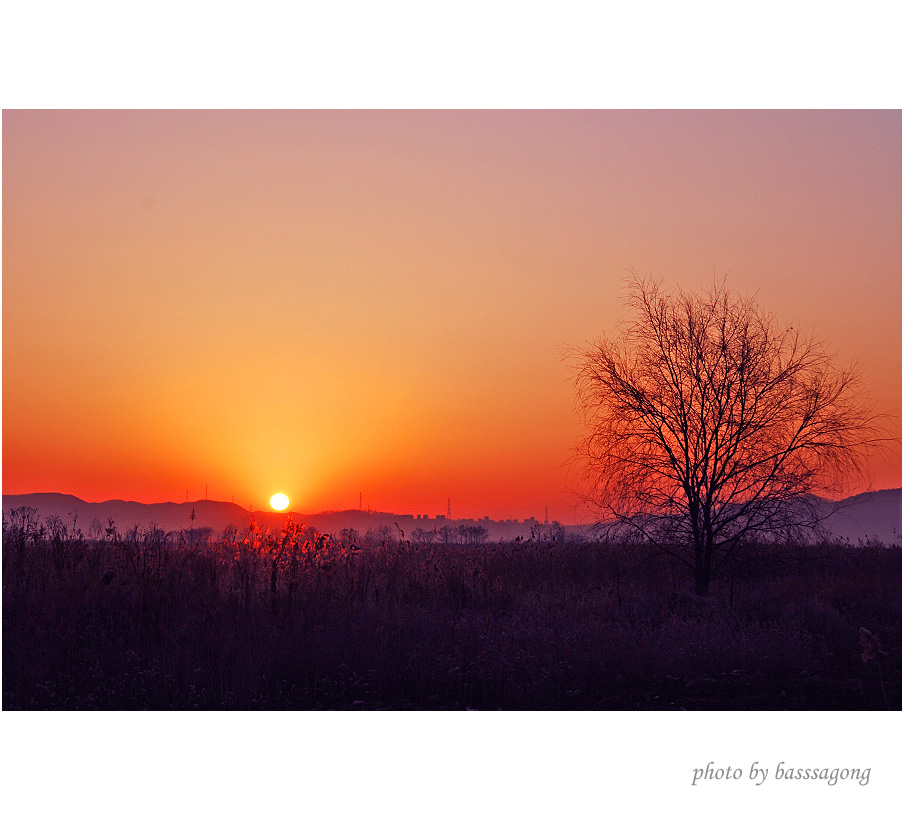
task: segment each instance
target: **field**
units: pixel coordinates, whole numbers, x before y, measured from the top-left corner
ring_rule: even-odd
[[[347,533],[341,541],[294,524],[273,534],[255,528],[214,538],[191,531],[168,535],[156,529],[119,533],[112,525],[87,537],[55,518],[41,523],[25,509],[3,522],[3,709],[835,709],[876,710],[901,709],[901,548],[875,545],[794,547],[739,566],[702,601],[689,593],[691,580],[664,557],[634,545],[556,540],[475,545],[411,543]],[[868,659],[858,640],[861,626],[880,638],[885,653]]]

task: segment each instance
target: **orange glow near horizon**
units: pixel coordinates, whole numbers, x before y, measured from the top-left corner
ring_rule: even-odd
[[[628,267],[692,289],[723,275],[779,318],[827,340],[842,362],[859,361],[866,391],[897,437],[901,436],[901,112],[617,112],[539,111],[367,112],[5,111],[3,115],[3,493],[68,492],[87,500],[178,501],[205,497],[265,509],[273,487],[281,487],[299,512],[358,508],[408,513],[444,514],[450,497],[453,517],[540,518],[581,521],[570,454],[580,434],[566,351],[618,328]],[[898,441],[858,489],[900,487],[901,459]]]

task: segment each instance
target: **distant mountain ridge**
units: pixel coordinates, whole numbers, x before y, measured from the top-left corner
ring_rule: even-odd
[[[153,524],[167,531],[184,529],[210,527],[216,532],[220,532],[230,525],[247,525],[252,514],[234,503],[203,500],[189,502],[165,502],[149,504],[118,499],[101,502],[87,502],[73,495],[54,493],[34,493],[18,495],[3,495],[3,512],[5,517],[11,509],[26,506],[36,508],[42,520],[46,517],[57,516],[68,526],[74,524],[87,533],[92,520],[96,518],[105,526],[111,518],[121,533],[135,526],[148,527]],[[191,510],[195,510],[195,520],[191,519]]]
[[[869,541],[878,541],[885,544],[898,545],[902,544],[902,492],[900,488],[861,493],[838,502],[824,501],[835,509],[824,521],[824,525],[829,532],[838,539],[854,544]]]
[[[3,512],[6,517],[10,510],[25,506],[37,509],[41,520],[56,515],[69,527],[74,523],[87,534],[92,520],[97,519],[105,526],[111,518],[121,533],[136,526],[143,528],[153,525],[167,531],[198,529],[210,527],[216,535],[230,526],[247,528],[253,515],[258,524],[275,529],[281,528],[290,514],[296,521],[315,528],[324,533],[338,534],[342,529],[351,528],[363,535],[370,529],[389,526],[396,537],[402,532],[409,539],[413,530],[419,528],[429,531],[461,524],[485,526],[491,539],[512,539],[520,535],[528,538],[532,526],[541,523],[532,519],[525,521],[495,521],[484,518],[479,520],[418,517],[412,515],[357,510],[333,511],[309,514],[263,510],[252,511],[230,502],[203,500],[187,502],[165,502],[148,504],[121,500],[87,502],[72,495],[56,493],[3,495]],[[196,518],[190,518],[193,510]]]
[[[363,535],[370,529],[386,526],[408,538],[414,529],[430,530],[463,524],[485,526],[491,540],[513,539],[518,536],[529,537],[532,527],[542,523],[535,520],[514,521],[431,518],[380,512],[353,510],[326,512],[311,514],[250,511],[231,502],[205,500],[148,504],[121,500],[86,502],[72,495],[56,493],[34,493],[2,496],[4,518],[13,509],[25,506],[37,509],[41,520],[56,515],[68,526],[75,525],[87,534],[92,520],[97,519],[105,527],[112,518],[120,533],[132,528],[154,525],[167,531],[211,528],[216,535],[230,526],[247,528],[253,515],[260,525],[280,529],[289,513],[297,521],[327,533],[338,534],[342,529],[351,528]],[[853,544],[876,541],[887,544],[901,544],[902,520],[902,489],[897,488],[863,493],[837,502],[822,499],[822,503],[832,507],[823,525],[832,537]],[[584,530],[579,526],[568,526],[568,530]]]

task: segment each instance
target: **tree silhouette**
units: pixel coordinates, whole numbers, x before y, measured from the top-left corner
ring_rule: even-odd
[[[825,513],[812,494],[837,492],[862,471],[870,447],[878,446],[876,418],[863,400],[856,368],[839,368],[823,343],[790,327],[783,328],[753,301],[730,290],[724,282],[702,292],[664,291],[660,283],[634,276],[628,286],[627,303],[633,315],[615,339],[605,339],[578,352],[576,384],[587,431],[577,450],[585,466],[584,497],[610,519],[692,568],[696,594],[707,594],[710,583],[744,547],[754,542],[783,543],[817,527]]]

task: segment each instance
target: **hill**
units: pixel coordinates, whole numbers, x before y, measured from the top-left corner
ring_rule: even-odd
[[[901,488],[862,493],[835,503],[833,511],[825,521],[825,525],[832,535],[841,540],[855,545],[861,542],[876,541],[887,544],[901,544],[902,520],[902,493]]]
[[[57,516],[67,525],[75,524],[87,533],[95,518],[105,526],[112,519],[121,533],[135,526],[147,527],[153,524],[168,531],[210,527],[217,535],[230,526],[247,527],[252,515],[251,511],[229,502],[205,500],[177,503],[170,502],[151,504],[120,500],[86,502],[72,495],[53,493],[3,495],[3,511],[5,516],[13,509],[24,506],[36,508],[42,520],[49,516]],[[823,501],[829,512],[824,524],[831,537],[852,544],[873,541],[889,544],[901,544],[902,490],[898,488],[864,493],[837,502]],[[441,516],[433,518],[356,510],[345,510],[310,514],[292,513],[295,520],[326,533],[338,534],[342,529],[351,528],[362,534],[386,525],[396,535],[401,531],[408,539],[417,527],[429,531],[462,524],[484,526],[491,540],[511,540],[518,536],[530,537],[532,527],[540,523],[531,519],[525,521],[461,520],[448,520]],[[253,513],[260,525],[280,529],[287,514],[261,510]],[[584,528],[567,527],[576,531]]]
[[[87,502],[72,495],[56,493],[3,495],[3,511],[6,516],[10,510],[25,506],[37,509],[41,521],[50,516],[58,516],[68,527],[74,523],[87,534],[93,520],[97,519],[105,527],[111,518],[121,533],[135,526],[143,528],[153,524],[167,531],[197,529],[209,527],[218,535],[229,526],[247,527],[252,515],[251,511],[229,502],[205,500],[177,503],[172,502],[149,504],[120,500]],[[274,529],[282,528],[288,513],[298,522],[315,528],[324,533],[338,534],[342,529],[351,528],[362,534],[386,526],[397,536],[400,530],[407,539],[417,527],[428,531],[464,524],[485,526],[492,540],[511,540],[517,536],[528,537],[534,521],[451,520],[441,516],[431,517],[356,510],[330,511],[310,514],[256,510],[252,513],[259,524]],[[192,510],[196,516],[192,522]]]
[[[246,525],[250,519],[249,511],[229,502],[202,500],[180,503],[169,502],[149,504],[122,500],[110,500],[102,502],[87,502],[72,495],[56,493],[35,493],[3,496],[4,517],[12,509],[24,506],[36,508],[41,519],[51,516],[57,516],[68,526],[75,525],[87,533],[93,519],[98,519],[105,527],[111,518],[121,533],[135,526],[143,528],[153,524],[167,531],[208,527],[218,533],[230,525]],[[191,510],[195,510],[195,520],[191,519]]]

